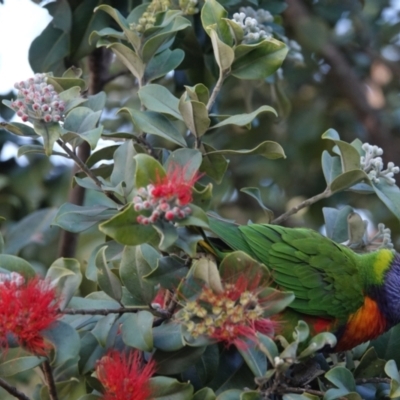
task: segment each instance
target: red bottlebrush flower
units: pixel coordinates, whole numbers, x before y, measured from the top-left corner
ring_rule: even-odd
[[[167,174],[164,178],[157,177],[157,182],[155,182],[150,194],[156,198],[163,198],[168,201],[173,198],[177,199],[180,206],[189,204],[192,200],[192,192],[194,184],[200,177],[199,173],[195,173],[188,177],[187,176],[187,168],[183,167],[178,164],[170,164]]]
[[[47,328],[61,316],[59,312],[59,302],[56,297],[56,291],[45,281],[37,277],[26,282],[22,276],[16,273],[9,274],[11,275],[0,274],[0,346],[4,348],[8,348],[8,340],[10,337],[16,340],[19,345],[36,355],[45,355],[50,345],[46,343],[40,332]]]
[[[104,397],[105,400],[151,400],[151,393],[149,380],[155,371],[155,363],[151,360],[144,367],[142,364],[142,358],[139,351],[135,350],[127,354],[120,353],[115,350],[110,350],[97,364],[96,369],[97,377],[102,384],[105,390]]]
[[[215,293],[210,287],[204,287],[195,301],[187,302],[182,311],[178,314],[178,318],[185,325],[188,332],[195,338],[201,335],[205,335],[219,342],[223,342],[228,346],[233,344],[238,348],[246,346],[246,340],[257,341],[257,332],[270,336],[274,334],[277,324],[276,322],[264,317],[266,299],[260,298],[259,293],[264,289],[257,286],[260,281],[260,276],[254,276],[251,283],[247,276],[240,276],[234,283],[228,282],[223,282],[223,291],[219,293]]]

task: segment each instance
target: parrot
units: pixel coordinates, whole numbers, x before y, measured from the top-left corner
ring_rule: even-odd
[[[337,243],[313,230],[305,228],[290,228],[268,224],[253,224],[240,226],[217,218],[209,218],[211,232],[231,251],[243,251],[269,269],[274,285],[279,289],[293,292],[296,298],[280,315],[283,336],[289,337],[299,320],[304,320],[310,326],[310,333],[314,335],[321,332],[330,332],[336,335],[337,343],[333,350],[337,352],[349,350],[360,344],[378,337],[400,322],[400,254],[388,249],[381,249],[368,253],[357,253],[344,245]],[[221,254],[216,241],[210,238],[209,243],[214,250],[214,254]]]

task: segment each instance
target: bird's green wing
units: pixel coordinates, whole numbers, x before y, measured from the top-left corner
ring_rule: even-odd
[[[364,303],[362,280],[358,266],[358,256],[344,246],[338,244],[312,230],[299,228],[294,229],[271,225],[254,224],[238,228],[256,258],[267,266],[272,272],[273,279],[280,287],[294,292],[296,297],[289,307],[301,313],[322,317],[337,318],[344,321]]]

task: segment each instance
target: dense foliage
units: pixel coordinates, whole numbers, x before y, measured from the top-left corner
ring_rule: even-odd
[[[324,228],[327,236],[360,252],[396,247],[400,206],[400,190],[396,183],[399,159],[396,149],[399,124],[398,79],[398,19],[386,2],[280,1],[153,0],[150,4],[130,1],[59,0],[45,6],[54,19],[32,43],[29,58],[35,77],[22,77],[11,94],[2,96],[0,146],[15,142],[26,165],[12,159],[0,161],[0,235],[0,374],[1,398],[67,400],[126,399],[217,400],[398,398],[400,393],[398,326],[376,340],[344,353],[330,354],[337,339],[327,331],[311,337],[308,325],[300,320],[291,338],[280,336],[280,314],[294,299],[293,293],[273,288],[270,270],[246,254],[234,251],[220,258],[211,250],[209,220],[217,214],[245,223],[249,221]],[[361,215],[369,215],[371,231]]]

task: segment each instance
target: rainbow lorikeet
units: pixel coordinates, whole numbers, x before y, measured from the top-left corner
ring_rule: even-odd
[[[327,331],[334,333],[338,340],[335,351],[342,351],[350,349],[362,343],[375,338],[400,322],[400,255],[388,249],[383,249],[363,254],[356,253],[344,245],[340,245],[312,230],[303,228],[286,228],[281,226],[256,224],[240,226],[224,221],[210,218],[210,228],[230,249],[243,251],[266,266],[271,272],[272,278],[277,287],[295,293],[295,299],[281,315],[280,319],[284,336],[290,336],[299,318],[309,323],[311,334]]]

